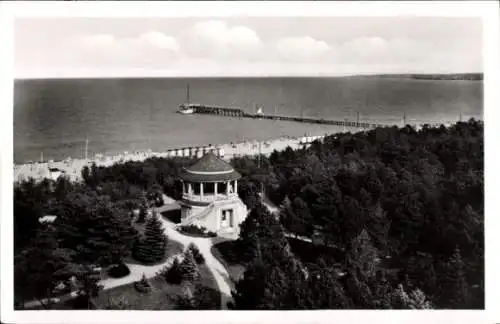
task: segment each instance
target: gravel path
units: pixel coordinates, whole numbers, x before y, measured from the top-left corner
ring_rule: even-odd
[[[231,299],[230,277],[226,269],[211,253],[212,241],[210,238],[196,238],[184,235],[173,229],[174,224],[162,218],[162,221],[166,229],[166,233],[170,239],[177,241],[186,246],[192,243],[196,245],[205,259],[206,264],[213,274],[219,288],[221,295],[221,309],[227,310],[227,304]]]
[[[227,304],[231,299],[230,277],[226,269],[211,253],[212,242],[210,238],[196,238],[184,235],[175,230],[175,224],[167,220],[160,216],[160,219],[163,225],[165,233],[171,240],[176,241],[182,244],[184,249],[191,243],[196,245],[205,259],[206,264],[213,274],[221,294],[221,309],[226,310]],[[177,256],[182,262],[181,253],[168,258],[165,262],[155,265],[149,266],[137,264],[126,263],[129,268],[131,273],[125,277],[121,278],[108,278],[100,282],[103,286],[104,290],[113,288],[131,283],[140,280],[143,274],[148,278],[154,277],[159,270],[166,266],[171,264]],[[41,305],[38,301],[25,302],[25,308],[31,308]],[[158,209],[159,212],[170,209],[168,205]],[[70,297],[69,294],[59,297],[66,299]]]

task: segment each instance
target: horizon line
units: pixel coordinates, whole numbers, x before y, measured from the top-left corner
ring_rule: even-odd
[[[215,75],[203,75],[195,76],[197,75],[160,76],[156,75],[146,76],[129,76],[125,75],[107,76],[66,76],[62,77],[56,76],[30,77],[14,77],[13,81],[30,80],[59,80],[82,79],[188,79],[186,78],[195,79],[220,79],[224,78],[228,79],[247,78],[245,79],[256,78],[332,78],[355,77],[365,77],[388,76],[442,76],[465,75],[484,75],[484,72],[447,72],[443,73],[421,72],[418,73],[409,72],[405,73],[363,73],[334,75],[233,75],[223,75],[219,76]]]

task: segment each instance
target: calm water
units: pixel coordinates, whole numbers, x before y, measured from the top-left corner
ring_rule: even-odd
[[[105,153],[151,149],[155,150],[188,145],[225,143],[246,139],[265,139],[284,135],[299,136],[306,134],[317,135],[339,129],[332,126],[308,125],[299,123],[264,121],[200,115],[186,116],[174,113],[179,104],[185,101],[185,84],[190,83],[191,101],[200,103],[219,105],[233,105],[254,113],[256,104],[263,106],[264,112],[327,118],[356,120],[356,112],[360,113],[360,120],[401,123],[404,113],[409,121],[423,120],[429,121],[458,120],[461,111],[465,118],[473,117],[481,118],[483,110],[482,82],[472,81],[438,81],[352,77],[348,78],[233,78],[213,79],[209,78],[187,79],[176,78],[162,79],[94,79],[50,80],[20,80],[15,82],[14,119],[14,158],[16,163],[39,159],[42,151],[45,159],[61,159],[69,156],[82,157],[86,134],[89,139],[89,153]]]

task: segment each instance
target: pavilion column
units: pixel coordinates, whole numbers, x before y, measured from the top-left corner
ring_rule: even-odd
[[[237,194],[238,193],[237,186],[237,180],[235,180],[234,183],[234,193]]]
[[[201,182],[200,185],[200,194],[202,200],[204,196],[204,189],[203,182]]]
[[[192,194],[192,187],[191,183],[189,183],[187,184],[188,188],[188,195],[191,196]]]
[[[227,181],[226,184],[226,195],[229,196],[230,192],[230,181]]]
[[[218,184],[219,183],[215,182],[214,187],[214,200],[216,200],[218,192]]]

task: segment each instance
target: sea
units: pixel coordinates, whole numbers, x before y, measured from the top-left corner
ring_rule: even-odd
[[[14,163],[23,163],[39,160],[43,154],[44,160],[61,160],[69,157],[82,159],[87,138],[89,155],[152,150],[159,151],[179,147],[237,142],[247,140],[263,140],[286,136],[312,136],[341,131],[338,126],[318,125],[289,122],[202,115],[183,115],[176,113],[180,104],[186,102],[186,89],[189,84],[191,103],[237,107],[253,113],[260,107],[265,113],[342,120],[373,122],[401,125],[405,117],[407,123],[440,122],[456,122],[462,116],[463,120],[471,118],[482,119],[483,111],[483,81],[437,80],[418,80],[407,78],[356,77],[326,78],[189,78],[56,79],[16,80],[14,87]]]

